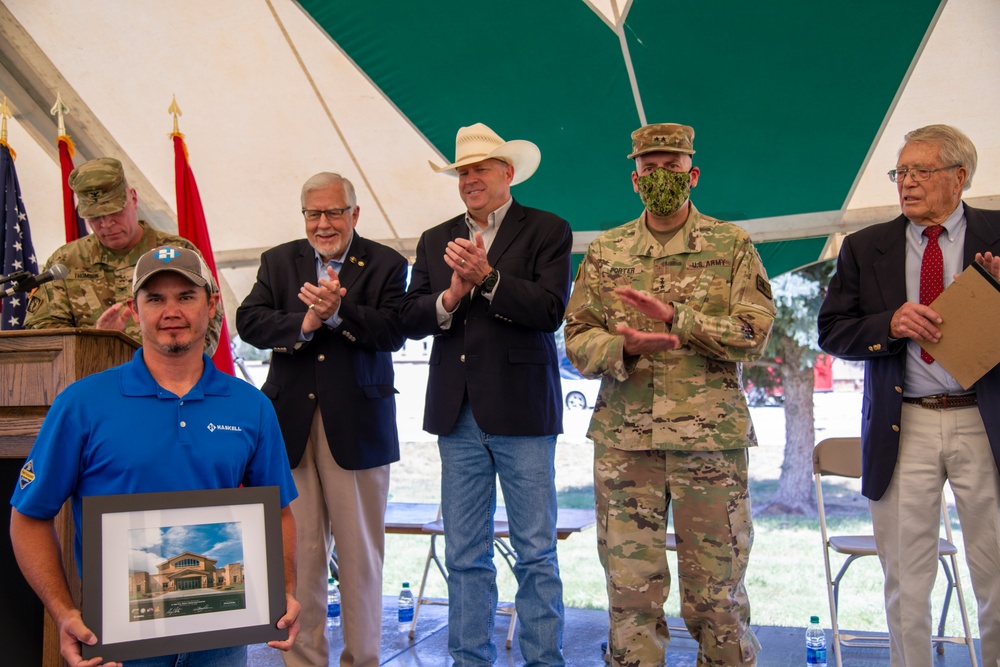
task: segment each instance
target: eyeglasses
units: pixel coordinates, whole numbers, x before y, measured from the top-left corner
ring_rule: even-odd
[[[921,182],[926,181],[930,178],[931,174],[941,171],[952,169],[963,166],[959,164],[949,166],[936,169],[896,169],[888,171],[887,174],[890,180],[895,183],[899,183],[903,181],[908,173],[914,182]]]
[[[306,209],[302,209],[302,213],[307,221],[313,222],[318,220],[324,216],[330,221],[334,221],[342,219],[346,213],[354,207],[346,207],[344,208],[335,208],[324,210]]]

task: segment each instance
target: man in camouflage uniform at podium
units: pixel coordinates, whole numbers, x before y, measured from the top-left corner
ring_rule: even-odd
[[[140,325],[130,316],[125,304],[130,295],[134,265],[143,254],[159,246],[179,246],[197,250],[188,240],[156,229],[138,218],[136,190],[128,185],[121,162],[112,158],[98,158],[80,165],[69,175],[69,184],[76,194],[78,214],[86,220],[93,233],[58,248],[46,262],[43,271],[62,263],[69,272],[64,280],[46,283],[35,290],[27,306],[25,329],[91,328],[121,331],[141,343]],[[223,314],[220,306],[211,322],[206,339],[206,353],[212,356],[219,342]]]
[[[664,611],[670,580],[666,557],[667,512],[673,504],[682,616],[692,637],[699,643],[698,666],[745,667],[755,665],[759,644],[750,626],[750,609],[744,578],[753,539],[747,471],[747,448],[757,443],[741,384],[740,362],[756,360],[766,348],[775,312],[769,284],[758,254],[743,229],[700,213],[688,199],[701,171],[692,164],[694,130],[681,124],[653,124],[633,132],[633,186],[646,208],[638,219],[604,233],[592,242],[578,272],[567,310],[565,337],[568,357],[586,377],[603,379],[588,435],[595,441],[595,484],[599,554],[608,582],[610,628],[608,657],[615,666],[663,665],[669,637]]]

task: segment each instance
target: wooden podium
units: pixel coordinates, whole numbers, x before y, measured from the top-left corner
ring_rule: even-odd
[[[50,405],[57,394],[68,385],[88,375],[129,361],[138,347],[135,341],[122,333],[89,329],[62,329],[0,332],[0,456],[23,458],[27,456]]]
[[[23,459],[27,457],[50,405],[58,393],[71,383],[88,375],[130,361],[138,345],[135,341],[122,333],[89,329],[61,329],[0,332],[0,457]],[[62,547],[64,565],[75,601],[80,604],[80,585],[73,550],[73,520],[68,502],[57,517],[55,523]],[[64,665],[59,650],[58,635],[53,620],[45,613],[43,667],[58,667]],[[10,549],[8,529],[1,530],[5,549]],[[1,604],[17,604],[16,600],[4,600]]]

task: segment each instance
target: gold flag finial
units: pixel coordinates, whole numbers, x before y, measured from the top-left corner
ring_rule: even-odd
[[[7,97],[4,94],[2,104],[0,104],[0,142],[7,144],[6,143],[8,134],[7,123],[7,119],[12,117],[12,116],[9,110]]]
[[[168,109],[168,113],[173,114],[173,135],[179,134],[178,117],[182,115],[182,112],[176,101],[176,96],[172,95],[172,102]]]
[[[57,116],[58,136],[66,136],[65,123],[65,116],[69,114],[70,110],[61,98],[61,94],[57,92],[57,99],[50,111],[50,115]]]

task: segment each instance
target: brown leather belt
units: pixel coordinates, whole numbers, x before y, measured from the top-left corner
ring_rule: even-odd
[[[917,405],[927,409],[941,410],[955,408],[969,407],[978,405],[977,395],[974,393],[954,395],[943,394],[920,397],[903,397],[903,402]]]

